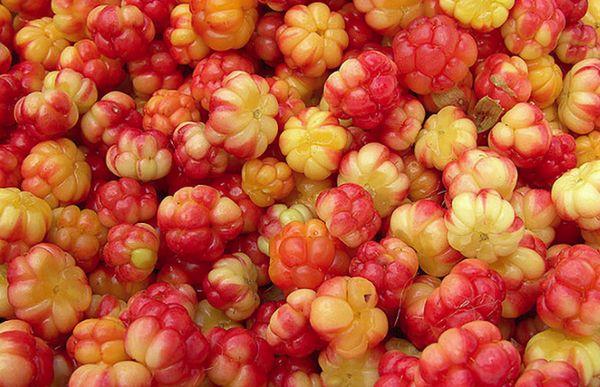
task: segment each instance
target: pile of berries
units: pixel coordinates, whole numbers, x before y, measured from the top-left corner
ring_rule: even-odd
[[[0,387],[167,387],[503,387],[598,386],[600,377],[600,0],[0,0]]]

